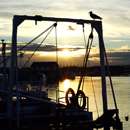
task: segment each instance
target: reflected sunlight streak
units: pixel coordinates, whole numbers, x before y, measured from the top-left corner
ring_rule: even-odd
[[[64,91],[66,92],[70,85],[70,83],[68,79],[67,78],[64,82]]]

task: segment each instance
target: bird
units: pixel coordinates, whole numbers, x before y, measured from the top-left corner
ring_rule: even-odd
[[[95,14],[94,15],[92,11],[88,12],[90,13],[90,17],[94,19],[95,20],[96,19],[100,19],[101,20],[103,19],[99,16]]]

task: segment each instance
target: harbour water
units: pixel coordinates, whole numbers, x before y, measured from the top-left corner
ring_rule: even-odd
[[[113,86],[115,94],[117,105],[117,106],[119,110],[119,115],[120,119],[123,123],[123,129],[125,130],[129,130],[130,126],[130,120],[128,121],[125,120],[125,116],[130,116],[130,77],[112,77]],[[101,77],[85,77],[84,85],[83,90],[87,97],[88,95],[89,99],[89,111],[92,111],[93,113],[93,119],[95,119],[99,116],[102,115],[103,110],[102,101],[102,96],[101,81]],[[71,80],[67,79],[59,82],[59,90],[65,91],[69,88],[72,88],[75,92],[76,93],[78,86],[80,77],[76,77],[75,80]],[[112,94],[109,78],[110,77],[106,77],[107,90],[108,108],[109,109],[115,109],[115,107]],[[60,98],[61,97],[64,97],[64,93],[59,93]],[[52,98],[54,95],[53,94],[52,92]],[[96,103],[97,105],[97,110],[96,107]],[[94,94],[95,92],[95,96],[94,98]]]

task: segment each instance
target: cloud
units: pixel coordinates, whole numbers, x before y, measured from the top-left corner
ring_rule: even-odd
[[[116,53],[112,52],[114,53],[107,53],[107,58],[110,66],[111,65],[130,65],[130,59],[129,55],[130,57],[130,52],[114,52]],[[93,62],[94,63],[95,62],[96,63],[97,61],[97,64],[100,63],[99,56],[99,54],[94,54],[89,56],[89,60]]]
[[[109,53],[122,52],[130,52],[130,47],[127,46],[129,45],[126,45],[121,47],[115,48],[108,50],[106,51]]]
[[[52,52],[56,51],[56,45],[54,45],[42,44],[37,51],[43,51]],[[57,51],[63,51],[64,49],[68,49],[70,51],[77,51],[81,49],[84,49],[84,47],[74,47],[70,46],[72,47],[68,47],[64,46],[66,47],[62,46],[63,47],[57,46]],[[38,44],[34,43],[28,46],[28,47],[23,50],[25,51],[34,51],[38,46]],[[18,47],[19,48],[23,47],[22,46],[21,43]]]
[[[54,52],[56,51],[56,45],[54,45],[42,44],[37,51]],[[68,47],[64,46],[59,46],[61,45],[57,46],[57,51],[62,51],[66,49],[68,49],[70,51],[74,51],[83,50],[84,48],[85,47],[79,46],[80,47],[76,46],[69,46],[71,47],[67,46]],[[41,43],[32,43],[30,44],[24,48],[22,48],[24,49],[20,51],[32,51],[32,52],[36,50],[36,49],[39,45]],[[17,43],[17,49],[19,49],[28,44],[26,43]],[[9,42],[10,43],[6,42],[6,51],[10,51],[11,49],[11,43]]]
[[[12,19],[13,17],[12,18],[13,14],[9,12],[0,12],[0,17],[4,19]]]
[[[108,58],[109,65],[129,65],[130,63],[130,48],[127,46],[126,46],[119,47],[121,48],[111,50],[107,50],[107,60]],[[76,62],[82,65],[83,60],[85,55],[85,48],[82,46],[58,46],[57,50],[60,52],[61,52],[65,49],[70,50],[68,51],[73,52],[71,56],[66,58],[61,57],[61,55],[59,55],[59,59],[62,60],[58,62],[61,63],[62,63],[62,61],[66,60],[66,64],[68,63],[72,63],[73,65],[73,61],[76,65]],[[54,59],[55,55],[56,54],[52,52],[56,52],[56,46],[54,45],[42,44],[40,48],[38,49],[36,54],[33,56],[33,60],[30,63],[34,61],[42,61],[42,56],[43,56],[45,60],[45,56],[46,57],[46,61],[50,60],[50,61]],[[24,48],[22,52],[25,53],[23,58],[24,58],[25,62],[31,53],[32,54],[39,44],[35,43],[32,44],[28,46],[30,47]],[[99,65],[100,63],[99,55],[98,51],[95,53],[93,53],[89,55],[90,66],[91,65]],[[7,42],[6,52],[10,52],[11,47],[10,45],[12,44],[8,43]],[[18,43],[18,48],[20,48],[27,43]],[[92,47],[92,50],[96,51],[97,47],[96,45],[96,47]],[[83,51],[81,54],[80,51]],[[18,52],[18,56],[19,58],[19,54]],[[9,55],[8,53],[7,55]]]
[[[110,40],[113,42],[122,42],[126,40],[124,40]]]
[[[1,8],[0,15],[1,19],[0,24],[0,32],[1,38],[3,38],[7,41],[11,41],[12,31],[12,23],[13,15],[27,15],[32,16],[37,15],[41,15],[45,17],[57,17],[64,18],[66,17],[80,19],[88,19],[92,20],[89,15],[88,12],[91,10],[98,15],[102,17],[103,17],[103,32],[104,38],[106,42],[105,46],[110,49],[107,51],[109,58],[116,55],[118,56],[114,58],[121,62],[124,58],[126,62],[125,55],[128,59],[127,55],[130,51],[130,37],[129,39],[130,33],[130,29],[129,25],[130,17],[130,7],[129,9],[130,1],[128,0],[123,1],[119,0],[107,1],[100,0],[102,1],[98,2],[95,0],[87,0],[87,5],[85,0],[80,1],[78,0],[71,0],[73,1],[68,0],[64,1],[64,0],[57,1],[57,0],[54,1],[50,0],[38,0],[40,1],[33,0],[29,1],[25,0],[20,1],[14,0],[8,1],[10,0],[1,0],[0,3],[0,10]],[[81,33],[79,28],[75,31],[77,27],[73,26],[68,26],[68,30],[64,25],[66,32],[63,31],[63,28],[58,30],[59,35],[63,33],[63,35],[58,37],[58,44],[63,45],[71,45],[76,47],[69,47],[70,52],[71,51],[82,51],[84,47],[78,47],[80,46],[84,46],[84,44],[83,37],[79,34],[83,34]],[[25,42],[18,45],[18,48],[22,47],[24,43],[29,42],[31,38],[39,33],[39,29],[45,29],[48,24],[43,24],[46,22],[38,22],[37,29],[31,26],[35,24],[30,24],[31,22],[26,21],[19,27],[17,40],[21,42]],[[45,42],[49,44],[44,44],[37,50],[39,51],[54,52],[55,50],[55,44],[54,37],[49,36]],[[38,45],[36,43],[40,42],[41,39],[37,41],[33,44],[23,50],[31,52],[35,50]],[[92,48],[91,52],[93,51],[92,55],[95,56],[99,54],[98,49],[98,39],[94,40],[94,45],[97,47],[93,48]],[[62,51],[65,47],[61,48],[63,47],[58,46],[58,51]],[[6,49],[9,51],[11,46],[8,44]],[[85,32],[87,33],[90,31],[85,25],[86,29]],[[33,28],[31,32],[29,32],[30,28]],[[74,37],[69,37],[72,33]],[[67,34],[67,37],[65,37],[65,34]],[[75,33],[78,32],[79,30],[79,33]],[[43,4],[38,4],[41,3]],[[95,3],[97,4],[92,4]]]

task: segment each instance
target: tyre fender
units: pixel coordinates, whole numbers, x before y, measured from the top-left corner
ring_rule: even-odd
[[[73,98],[74,95],[75,97],[75,93],[73,89],[72,88],[68,88],[65,94],[65,101],[68,106],[71,105],[71,102],[68,101],[71,99],[68,98],[68,94],[71,93]]]
[[[79,90],[76,95],[77,99],[78,108],[85,108],[86,104],[86,97],[83,91]],[[83,97],[83,103],[81,107],[78,102],[78,98],[81,94],[82,99]]]

